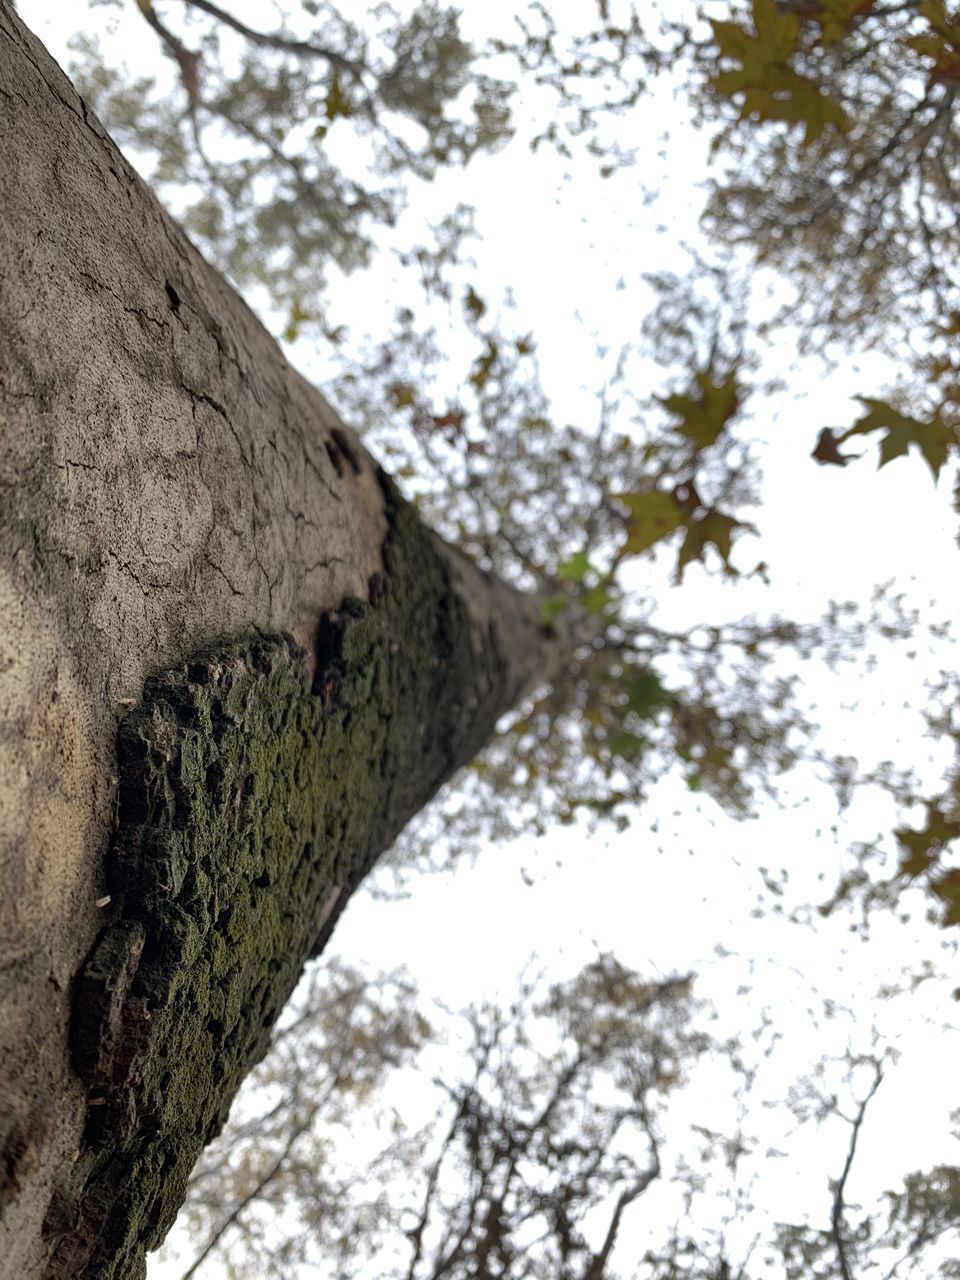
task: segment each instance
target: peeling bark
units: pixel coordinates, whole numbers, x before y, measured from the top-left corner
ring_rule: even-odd
[[[487,739],[501,714],[563,659],[573,636],[543,631],[534,601],[491,579],[425,529],[327,401],[286,363],[275,343],[152,197],[48,55],[0,0],[0,774],[0,1277],[135,1277],[174,1217],[193,1158],[222,1122],[234,1090],[265,1047],[270,1028],[309,954],[321,949],[351,893],[400,828]]]

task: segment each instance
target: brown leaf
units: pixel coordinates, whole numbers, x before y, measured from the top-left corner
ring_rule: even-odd
[[[825,428],[820,431],[816,446],[811,456],[821,464],[830,464],[845,466],[848,462],[862,456],[858,454],[842,454],[839,449],[839,441],[831,429]]]

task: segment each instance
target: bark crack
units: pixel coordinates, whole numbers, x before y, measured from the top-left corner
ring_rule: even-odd
[[[230,430],[238,447],[241,460],[247,468],[252,468],[253,464],[252,460],[246,453],[242,439],[224,405],[214,397],[206,393],[198,391],[190,386],[184,378],[180,370],[176,367],[176,374],[181,387],[191,399],[194,420],[197,421],[197,405],[202,403],[213,409],[224,421]]]
[[[222,578],[234,597],[242,597],[245,593],[237,588],[223,569],[209,554],[204,554],[204,562]]]
[[[79,271],[79,276],[93,284],[98,289],[109,294],[122,306],[125,313],[135,315],[142,325],[152,323],[162,329],[166,329],[167,325],[165,320],[152,316],[142,308],[127,306],[125,299],[110,286],[86,271]]]

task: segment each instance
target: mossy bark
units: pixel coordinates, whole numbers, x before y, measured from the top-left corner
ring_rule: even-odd
[[[203,1145],[220,1130],[240,1082],[267,1047],[270,1031],[309,955],[321,947],[342,904],[402,827],[444,780],[481,745],[501,711],[509,656],[499,651],[495,631],[479,653],[468,611],[433,540],[385,479],[390,517],[382,577],[366,602],[349,598],[319,621],[312,675],[306,654],[288,637],[260,635],[216,646],[154,676],[120,727],[118,812],[108,882],[112,918],[79,976],[72,1028],[74,1065],[88,1087],[88,1116],[80,1157],[58,1186],[45,1231],[55,1245],[47,1273],[50,1279],[129,1280],[144,1273],[144,1250],[160,1242],[179,1209],[188,1175]]]

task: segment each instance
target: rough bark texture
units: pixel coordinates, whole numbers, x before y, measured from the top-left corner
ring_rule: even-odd
[[[500,716],[564,648],[539,626],[535,604],[489,578],[426,531],[324,399],[291,368],[256,319],[167,217],[44,50],[0,0],[0,691],[0,1277],[133,1277],[173,1219],[199,1146],[219,1129],[238,1083],[264,1050],[269,1029],[309,954],[321,948],[348,896],[401,826],[484,741]]]

